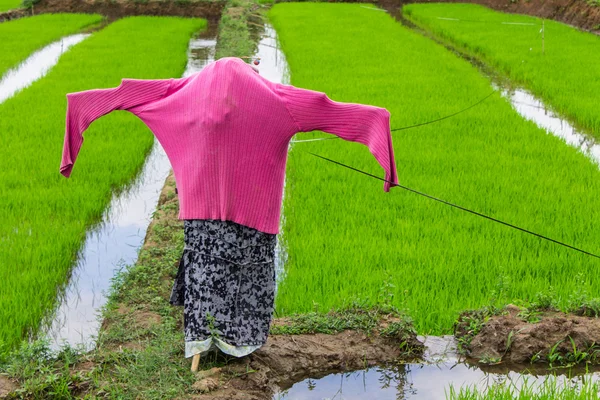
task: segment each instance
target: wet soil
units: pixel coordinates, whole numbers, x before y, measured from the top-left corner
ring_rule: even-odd
[[[204,18],[212,22],[219,20],[222,10],[225,5],[225,1],[201,1],[179,0],[160,1],[160,0],[82,0],[41,0],[34,7],[34,13],[56,13],[60,12],[97,13],[104,15],[111,19],[134,15],[171,16],[194,17]]]
[[[0,398],[3,398],[18,388],[18,386],[12,381],[7,377],[1,374],[0,375]]]
[[[33,14],[32,13],[31,10],[21,9],[13,9],[15,10],[11,10],[4,12],[0,13],[0,23],[3,22],[12,20],[20,18],[25,16],[29,16]]]
[[[209,392],[189,398],[200,400],[227,400],[232,399],[261,400],[272,399],[276,392],[287,389],[295,383],[308,378],[320,378],[332,373],[362,369],[367,367],[400,360],[403,358],[399,340],[375,335],[368,336],[363,333],[352,330],[348,330],[337,334],[270,335],[265,345],[248,356],[237,360],[226,367],[199,372],[194,387],[198,392]],[[423,346],[416,339],[411,338],[413,346]]]
[[[547,311],[538,316],[539,322],[532,323],[525,320],[518,314],[522,311],[518,306],[508,305],[501,315],[492,316],[484,325],[465,348],[467,355],[476,361],[483,362],[494,360],[498,363],[513,364],[547,363],[552,361],[551,353],[555,356],[555,364],[566,364],[572,362],[574,350],[587,352],[591,356],[596,352],[596,356],[590,359],[596,363],[600,362],[600,319],[553,311]],[[456,336],[459,340],[469,334],[470,329],[468,313],[462,315],[456,328]]]

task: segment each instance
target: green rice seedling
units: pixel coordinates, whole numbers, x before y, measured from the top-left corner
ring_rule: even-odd
[[[21,0],[0,0],[0,12],[4,12],[10,10],[19,8],[20,4],[21,4]]]
[[[600,114],[597,109],[600,102],[600,39],[597,35],[580,31],[573,27],[557,22],[533,17],[497,12],[475,4],[439,4],[411,4],[404,7],[404,14],[412,21],[430,31],[435,35],[465,50],[491,65],[515,82],[526,87],[561,114],[567,116],[587,131],[600,139]]]
[[[293,144],[288,154],[282,236],[288,254],[285,279],[280,283],[276,304],[278,316],[310,311],[314,301],[327,311],[354,296],[376,302],[383,282],[389,276],[392,304],[409,312],[420,334],[450,333],[459,311],[487,306],[493,290],[498,303],[508,299],[529,299],[550,286],[556,288],[557,298],[566,300],[580,283],[574,278],[579,271],[590,278],[600,274],[600,262],[596,259],[396,188],[384,193],[382,182],[310,155],[309,151],[383,177],[383,171],[364,145],[339,139]],[[441,122],[392,133],[400,183],[407,186],[596,253],[600,251],[597,239],[600,232],[600,170],[585,155],[519,116],[498,92],[475,108]],[[292,85],[326,92],[332,100],[370,104],[389,109],[392,129],[437,119],[468,107],[492,92],[491,83],[474,66],[429,39],[402,26],[385,13],[373,11],[358,4],[276,4],[268,13],[289,63]],[[592,294],[600,293],[600,280],[588,279],[583,286]],[[297,134],[298,139],[324,136],[322,132]],[[506,277],[511,286],[497,287],[498,277]]]
[[[84,135],[85,139],[76,168],[70,179],[65,179],[59,172],[65,128],[66,93],[98,88],[117,87],[123,78],[162,79],[181,76],[186,65],[188,42],[192,34],[207,25],[205,20],[170,17],[128,17],[120,20],[97,32],[64,54],[57,65],[42,79],[0,105],[0,216],[0,342],[4,348],[13,347],[23,338],[36,331],[44,315],[56,305],[57,294],[66,283],[77,253],[90,226],[97,223],[114,193],[125,189],[139,171],[153,144],[154,136],[140,119],[125,111],[115,111],[92,123]]]
[[[499,383],[494,383],[483,389],[474,385],[464,386],[458,389],[451,385],[446,393],[446,400],[565,400],[580,400],[597,399],[600,386],[597,382],[592,379],[575,379],[571,381],[551,375],[546,377],[540,382],[526,377],[522,378],[522,382],[514,382],[510,379]]]
[[[22,18],[12,21],[0,23],[0,42],[2,45],[0,55],[0,78],[10,68],[15,66],[24,60],[34,51],[64,36],[76,33],[84,27],[101,21],[103,17],[97,14],[45,14],[32,17]]]

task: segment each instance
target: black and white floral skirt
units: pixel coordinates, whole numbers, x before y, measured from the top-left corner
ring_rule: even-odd
[[[276,234],[270,234],[230,221],[193,219],[184,221],[185,245],[173,287],[170,300],[171,305],[184,306],[184,333],[186,344],[186,357],[212,349],[215,345],[225,352],[238,356],[245,355],[266,343],[272,317],[275,291],[275,267],[274,263],[276,240]]]

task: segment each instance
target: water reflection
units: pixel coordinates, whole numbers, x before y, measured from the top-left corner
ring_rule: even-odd
[[[80,42],[91,34],[75,34],[63,38],[46,46],[35,52],[19,65],[16,67],[7,71],[0,80],[0,103],[11,97],[21,90],[47,74],[50,69],[57,63],[61,55],[72,46]]]
[[[321,378],[311,378],[295,384],[290,388],[274,395],[273,399],[282,400],[356,400],[368,398],[382,400],[416,399],[431,400],[445,399],[451,385],[457,389],[464,386],[473,386],[483,391],[492,386],[500,384],[510,385],[517,393],[524,386],[536,388],[548,380],[558,382],[558,387],[565,385],[580,387],[586,379],[600,383],[600,374],[594,373],[585,375],[583,371],[563,371],[562,375],[548,374],[548,371],[526,374],[512,371],[488,372],[463,362],[456,351],[456,343],[452,336],[437,337],[430,336],[418,338],[426,345],[423,364],[389,364],[357,371],[331,374]]]
[[[501,88],[502,95],[509,99],[516,111],[525,118],[534,122],[543,129],[565,140],[566,143],[579,149],[587,156],[600,166],[600,146],[596,139],[579,131],[565,119],[559,117],[553,112],[540,100],[535,97],[530,93],[523,89],[513,89]]]

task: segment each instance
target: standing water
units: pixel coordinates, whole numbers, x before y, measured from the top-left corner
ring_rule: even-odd
[[[523,89],[513,89],[501,88],[502,95],[509,99],[516,111],[525,118],[534,122],[540,127],[550,133],[563,139],[569,145],[574,146],[600,166],[600,145],[596,139],[579,131],[570,123],[553,112],[540,100],[535,97],[530,93]]]
[[[18,66],[7,71],[0,79],[0,103],[11,97],[16,93],[42,77],[57,63],[60,56],[72,46],[80,42],[90,34],[75,34],[63,38],[46,46],[35,52]]]
[[[50,338],[52,348],[56,350],[63,341],[73,345],[80,344],[90,351],[95,344],[95,339],[101,323],[96,313],[106,302],[106,290],[110,288],[111,279],[120,268],[135,263],[161,192],[171,167],[166,154],[156,139],[151,152],[147,158],[141,173],[130,190],[113,197],[109,206],[102,217],[102,222],[99,227],[88,232],[73,272],[57,310],[44,324],[44,334]],[[213,61],[216,42],[216,29],[209,29],[196,38],[190,40],[188,50],[188,63],[183,77],[199,71],[208,63]]]
[[[356,371],[331,374],[319,379],[309,379],[296,383],[290,388],[274,395],[273,400],[356,400],[369,398],[380,400],[414,399],[437,400],[446,398],[452,386],[457,393],[461,387],[468,386],[476,388],[481,392],[495,385],[504,385],[518,392],[524,386],[535,389],[546,382],[556,382],[557,386],[581,387],[587,379],[600,383],[600,374],[596,373],[584,375],[582,371],[571,376],[563,375],[525,374],[511,371],[486,372],[474,366],[464,363],[457,352],[455,340],[452,336],[434,337],[436,336],[418,337],[426,346],[423,363],[392,364]]]

